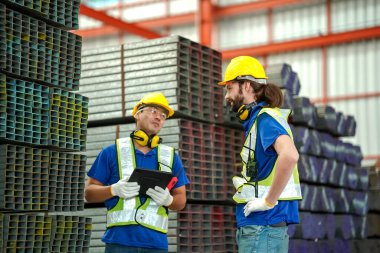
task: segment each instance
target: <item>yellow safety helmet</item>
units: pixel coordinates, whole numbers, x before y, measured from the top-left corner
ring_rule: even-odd
[[[167,111],[168,113],[168,118],[174,115],[174,111],[169,105],[167,100],[164,95],[160,92],[152,92],[154,93],[149,93],[143,96],[141,100],[134,106],[132,114],[134,116],[137,112],[140,106],[145,105],[155,105],[161,107]]]
[[[223,81],[218,83],[218,85],[226,85],[227,81],[238,80],[249,80],[257,82],[263,84],[267,84],[267,77],[263,67],[259,61],[255,58],[248,56],[238,56],[240,57],[233,58],[227,67]]]

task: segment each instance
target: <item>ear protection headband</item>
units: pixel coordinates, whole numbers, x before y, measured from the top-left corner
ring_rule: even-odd
[[[248,118],[250,110],[255,106],[258,104],[255,102],[253,102],[247,105],[242,105],[238,110],[236,114],[236,117],[238,117],[240,121],[244,121]]]
[[[136,141],[139,145],[143,146],[147,146],[150,148],[154,148],[159,144],[163,141],[162,140],[159,136],[155,135],[153,135],[149,136],[145,131],[141,130],[134,130],[130,135],[130,137]]]

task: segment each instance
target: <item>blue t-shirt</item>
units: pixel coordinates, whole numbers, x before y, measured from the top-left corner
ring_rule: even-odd
[[[118,244],[135,247],[154,248],[168,250],[168,246],[167,235],[139,225],[129,225],[127,226],[119,226],[108,228],[102,238],[102,242],[109,243]],[[116,145],[114,144],[103,149],[99,154],[87,175],[99,181],[105,185],[110,185],[119,181],[119,173],[117,157]],[[142,168],[156,170],[158,169],[157,149],[156,147],[144,155],[142,152],[135,148],[136,166]],[[172,171],[173,175],[177,176],[178,181],[173,188],[177,188],[184,185],[188,184],[189,182],[180,158],[175,152]],[[113,208],[116,204],[119,198],[118,197],[114,197],[105,201],[107,209]],[[140,198],[143,204],[145,202],[145,198]]]
[[[262,113],[257,120],[257,136],[255,153],[256,165],[258,169],[259,176],[259,180],[266,178],[270,173],[278,156],[273,146],[277,138],[281,135],[289,135],[286,131],[276,120],[266,113]],[[278,223],[284,221],[288,224],[299,223],[298,207],[298,203],[297,199],[292,201],[278,201],[278,204],[273,209],[266,211],[253,212],[247,217],[245,217],[243,209],[246,204],[238,204],[236,208],[236,219],[238,228],[243,226],[252,225],[269,225]],[[249,131],[255,120],[259,112],[266,103],[261,102],[250,111],[249,117],[250,118],[243,123],[246,137],[248,135]]]

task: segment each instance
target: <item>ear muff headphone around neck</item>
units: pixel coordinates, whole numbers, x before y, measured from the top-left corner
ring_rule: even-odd
[[[130,137],[136,141],[139,145],[143,146],[147,146],[150,148],[154,148],[159,144],[163,141],[162,140],[159,136],[155,135],[153,135],[149,136],[145,131],[141,130],[134,130],[130,135]]]
[[[258,104],[255,102],[253,102],[247,105],[242,105],[238,110],[236,114],[236,117],[238,117],[240,121],[244,121],[248,118],[250,110]]]

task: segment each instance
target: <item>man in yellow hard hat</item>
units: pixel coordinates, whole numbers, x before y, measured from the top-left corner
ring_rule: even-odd
[[[125,252],[168,252],[167,232],[168,228],[168,208],[172,210],[180,210],[184,208],[186,203],[186,191],[185,186],[189,182],[180,158],[171,147],[161,144],[161,139],[158,134],[167,119],[175,114],[162,93],[155,92],[147,94],[134,106],[132,114],[136,121],[136,128],[128,138],[117,139],[116,143],[105,148],[101,151],[88,173],[88,179],[85,189],[86,200],[91,203],[104,202],[108,210],[107,217],[107,229],[102,239],[106,244],[106,253]],[[177,181],[172,189],[164,188],[157,186],[148,189],[142,198],[138,182],[128,182],[129,178],[136,168],[141,168],[151,170],[158,170],[171,173],[176,177]]]
[[[268,83],[266,74],[262,65],[257,59],[247,56],[240,56],[231,60],[226,70],[224,80],[218,84],[225,87],[226,91],[225,99],[242,122],[245,132],[245,141],[241,153],[243,168],[240,176],[236,176],[232,179],[236,192],[233,198],[236,203],[237,239],[238,248],[240,253],[251,252],[258,252],[262,253],[269,252],[288,252],[288,245],[287,224],[299,223],[298,200],[302,199],[297,166],[299,156],[294,144],[291,130],[287,122],[290,111],[281,109],[283,98],[281,90],[273,84]]]

